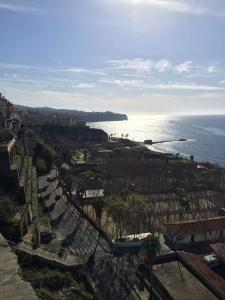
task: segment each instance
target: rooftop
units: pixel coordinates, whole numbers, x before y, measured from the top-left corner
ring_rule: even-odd
[[[217,217],[199,220],[194,220],[179,222],[170,223],[164,224],[165,228],[171,233],[175,235],[189,234],[198,233],[217,231],[224,229],[225,229],[225,216],[221,216]]]
[[[172,261],[174,262],[165,263],[155,266],[154,267],[154,273],[156,276],[167,290],[174,300],[203,300],[208,299],[206,300],[211,300],[218,299],[184,266],[181,264],[178,265],[178,261]],[[181,273],[179,272],[179,266],[180,266]],[[181,274],[182,274],[184,280],[182,280]]]
[[[193,254],[184,252],[179,252],[179,256],[181,261],[187,266],[189,266],[198,277],[201,278],[204,283],[209,287],[218,295],[220,299],[225,299],[225,282],[223,278],[221,277],[204,263],[202,257],[198,255]],[[204,298],[207,299],[209,298]]]

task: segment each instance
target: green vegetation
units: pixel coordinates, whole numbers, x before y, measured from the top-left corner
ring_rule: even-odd
[[[38,174],[41,175],[45,174],[50,171],[51,168],[55,157],[55,153],[51,147],[40,140],[39,140],[35,148],[35,153],[34,158],[35,166],[36,164]]]
[[[37,169],[38,173],[41,174],[46,174],[48,172],[48,168],[47,164],[45,160],[39,157],[37,157],[35,161],[35,162]]]
[[[82,148],[78,150],[77,149],[74,155],[72,156],[72,160],[77,164],[83,164],[87,162],[90,158],[91,156],[90,152],[86,149],[84,148]]]
[[[110,196],[105,199],[104,203],[106,207],[107,216],[111,217],[116,227],[116,235],[121,238],[125,230],[129,228],[131,229],[133,233],[138,232],[138,227],[140,223],[140,220],[146,220],[148,223],[149,231],[153,231],[152,225],[149,217],[152,213],[151,209],[144,199],[138,195],[132,194],[128,194],[122,193],[124,194],[119,194]]]
[[[16,153],[19,155],[24,156],[24,154],[25,154],[23,145],[22,141],[18,140],[17,139],[16,148]]]
[[[44,213],[40,215],[39,221],[41,225],[46,227],[49,228],[50,226],[50,219],[51,221],[50,216],[48,213]]]
[[[26,268],[23,272],[23,276],[25,280],[31,282],[32,286],[36,288],[45,287],[51,290],[55,290],[70,286],[73,282],[73,277],[71,273],[70,272],[66,272],[59,270],[54,270],[46,267],[46,268],[41,269],[37,270],[30,270],[32,269],[26,270]]]
[[[63,299],[72,300],[92,300],[96,299],[95,297],[86,291],[84,289],[84,291],[78,288],[73,288],[73,291],[67,293],[70,295],[64,297]],[[38,292],[38,295],[41,299],[46,300],[60,300],[62,299],[62,295],[58,295],[57,293],[54,293],[45,288],[41,288]]]
[[[96,173],[94,172],[92,171],[94,170],[89,170],[79,173],[79,177],[87,179],[96,177]]]
[[[79,280],[77,281],[72,273],[67,271],[45,267],[38,266],[34,269],[32,263],[31,268],[27,266],[32,262],[26,262],[26,268],[22,268],[22,273],[23,279],[31,283],[36,290],[37,294],[40,299],[47,300],[62,300],[60,299],[69,300],[96,300],[96,297],[89,291],[89,287],[86,285],[86,281]]]
[[[0,192],[0,220],[4,222],[7,222],[12,221],[12,220],[16,213],[16,209],[12,201],[9,196]]]
[[[49,291],[49,290],[45,288],[41,288],[38,292],[38,297],[39,295],[40,299],[49,300],[57,300],[60,299],[51,292],[53,291]]]

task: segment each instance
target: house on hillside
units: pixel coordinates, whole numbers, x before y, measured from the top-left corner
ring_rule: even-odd
[[[218,217],[208,219],[185,221],[172,223],[164,224],[164,235],[166,243],[173,249],[181,249],[189,245],[200,243],[209,243],[217,241],[225,240],[225,216],[220,216]]]
[[[1,122],[1,123],[0,127],[7,128],[8,124],[7,123],[10,118],[10,117],[13,112],[14,108],[12,103],[8,100],[0,93],[0,112],[1,118],[0,116]]]
[[[5,129],[9,130],[11,133],[16,134],[19,130],[21,125],[21,121],[19,117],[15,112],[14,114],[14,105],[8,100],[0,93],[0,130]]]

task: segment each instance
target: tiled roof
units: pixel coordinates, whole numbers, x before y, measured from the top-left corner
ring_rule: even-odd
[[[39,177],[38,180],[38,187],[40,191],[43,190],[43,189],[48,187],[49,183],[46,179],[46,176],[42,176],[44,177]]]
[[[179,222],[171,223],[164,224],[165,227],[171,234],[176,235],[190,234],[197,233],[203,233],[215,231],[219,231],[223,229],[225,229],[225,216],[219,216],[221,217],[209,218],[210,219],[195,220]]]
[[[52,206],[54,203],[55,205],[56,199],[55,201],[55,196],[54,191],[50,196],[48,200],[44,201],[45,207],[48,208]]]
[[[194,272],[197,277],[200,277],[203,281],[206,286],[211,288],[215,294],[219,296],[219,299],[225,299],[225,283],[224,279],[211,269],[204,263],[199,255],[195,255],[190,253],[182,252],[178,252],[178,256],[185,266],[189,266]]]
[[[52,191],[52,192],[47,200],[44,201],[45,207],[49,208],[51,206],[56,202],[56,196],[57,196],[61,197],[63,193],[63,191],[61,187],[58,187],[56,190]]]
[[[59,182],[57,181],[59,180],[55,180],[55,181],[50,183],[46,190],[40,193],[41,197],[44,198],[48,196],[56,190]]]
[[[51,215],[52,220],[56,220],[57,219],[64,214],[67,208],[68,208],[65,202],[66,200],[65,196],[63,195],[56,203],[52,212],[50,212],[50,217]]]

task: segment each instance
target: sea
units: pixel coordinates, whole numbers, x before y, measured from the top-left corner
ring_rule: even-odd
[[[170,141],[172,142],[160,143],[149,146],[149,149],[160,152],[177,154],[178,153],[184,157],[190,157],[190,155],[194,155],[195,160],[202,162],[208,161],[225,167],[225,115],[178,116],[164,115],[136,114],[128,114],[128,121],[117,121],[89,123],[89,127],[99,128],[116,137],[126,136],[131,140],[142,142],[147,139],[155,142],[164,141]],[[188,141],[176,141],[180,139],[185,139]]]

